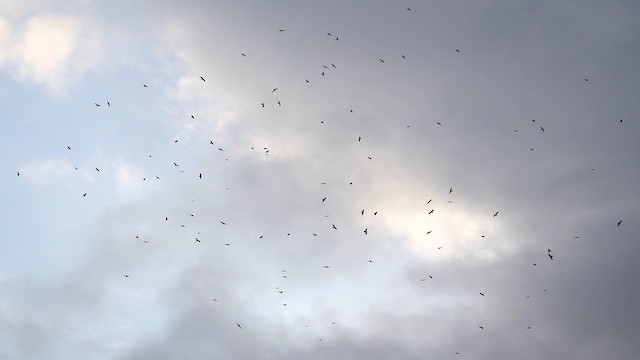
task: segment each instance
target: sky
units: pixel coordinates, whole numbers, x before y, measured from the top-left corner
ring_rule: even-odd
[[[636,1],[287,1],[283,0],[185,1],[1,1],[0,6],[0,109],[3,139],[0,145],[0,195],[0,359],[579,359],[635,359],[640,351],[639,263],[640,105],[640,4]]]

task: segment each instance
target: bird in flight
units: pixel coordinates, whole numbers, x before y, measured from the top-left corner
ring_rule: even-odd
[[[110,107],[110,103],[108,100],[107,103],[108,107]]]
[[[497,216],[499,212],[497,212],[492,216],[495,217]]]
[[[460,50],[459,49],[455,49],[456,52],[460,52]]]
[[[432,214],[434,211],[434,209],[433,209],[427,214]]]
[[[95,106],[99,107],[101,106],[97,103],[93,103],[95,104]]]
[[[478,293],[482,296],[485,296],[482,292]]]
[[[332,225],[333,229],[337,230],[337,228],[333,223]]]
[[[328,198],[326,197],[324,197],[323,199],[322,197],[322,202],[326,202],[324,201]]]
[[[368,233],[368,231],[367,227],[364,231],[365,235],[369,234]]]
[[[239,53],[243,56],[245,57],[248,56],[244,53]]]
[[[242,329],[241,325],[238,323],[235,324],[239,327],[238,328]]]
[[[619,220],[617,224],[618,228],[621,224],[621,220]]]
[[[128,278],[130,276],[127,274],[123,274],[125,275],[123,276]]]
[[[449,194],[451,194],[453,190],[452,187],[451,189],[450,187]]]
[[[379,59],[381,63],[385,63],[386,62],[382,59]]]
[[[205,79],[201,76],[200,77],[200,78],[204,83]]]
[[[273,88],[272,93],[273,93],[279,89],[277,88]]]
[[[364,208],[361,212],[361,215],[364,215]]]

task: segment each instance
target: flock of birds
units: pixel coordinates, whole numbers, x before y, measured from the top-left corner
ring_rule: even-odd
[[[325,77],[330,69],[337,69],[337,65],[330,63],[326,65],[323,64],[319,74],[321,77]],[[427,215],[433,215],[436,211],[436,207],[431,208],[430,205],[433,199],[429,199],[428,201],[425,201],[425,205],[429,205],[425,211]],[[546,252],[546,255],[550,261],[554,261],[555,255],[549,247]],[[209,145],[214,146],[219,152],[224,152],[223,148],[218,146],[213,140],[208,140]],[[423,282],[433,279],[433,276],[430,274],[415,280]],[[327,36],[336,41],[340,41],[340,38],[328,31]],[[203,238],[197,235],[193,241],[199,244],[203,242]],[[177,162],[171,161],[168,165],[176,168],[180,168],[180,166]],[[324,196],[318,199],[321,204],[326,202],[329,196]],[[271,94],[275,94],[279,91],[279,87],[271,87]],[[267,146],[260,149],[268,156],[270,150]],[[263,101],[258,104],[260,108],[265,108],[269,104]],[[362,230],[363,235],[368,235],[370,231],[368,226]],[[359,135],[353,137],[359,142],[363,142],[363,136]],[[454,187],[449,187],[448,192],[446,191],[450,197],[454,192]],[[219,220],[219,222],[223,227],[230,224],[225,220]],[[203,172],[197,172],[196,175],[198,179],[203,179]],[[480,324],[476,326],[481,330],[485,330],[486,324]],[[281,100],[278,100],[274,102],[279,107],[284,106]],[[338,225],[331,223],[331,229],[338,231]],[[485,293],[485,291],[479,291],[478,294],[483,297],[490,295]],[[242,323],[236,322],[236,326],[239,330],[243,329]],[[278,287],[275,287],[279,294],[284,294],[284,290]],[[377,216],[380,210],[370,211],[373,216]],[[286,279],[287,277],[286,270],[282,270],[282,278]],[[382,65],[388,63],[382,58],[378,58],[379,61]],[[362,217],[365,215],[365,208],[358,211]],[[127,273],[122,274],[125,278],[129,278],[134,275]],[[500,213],[499,210],[492,214],[494,218],[498,217]],[[306,84],[310,84],[313,82],[308,78],[303,80]],[[239,56],[246,57],[250,56],[245,52],[241,52]],[[538,128],[540,132],[545,132],[545,128],[543,126],[539,126]],[[199,76],[199,80],[204,83],[206,80],[204,76]],[[458,49],[452,49],[455,53],[460,54],[462,50]],[[94,104],[96,108],[100,108],[102,104],[95,102]],[[323,265],[323,269],[331,269],[331,265]],[[112,106],[110,101],[106,101],[107,107],[111,108]],[[256,235],[259,239],[264,239],[264,234]],[[406,60],[406,56],[402,53],[399,58]],[[71,145],[67,145],[66,147],[68,151],[72,151]],[[374,263],[374,259],[367,259],[367,263]],[[82,192],[81,197],[87,197],[87,192]],[[618,220],[616,226],[621,226],[622,220]],[[148,84],[142,84],[142,88],[149,88]],[[165,215],[164,220],[169,222],[169,217]],[[285,29],[278,29],[277,32],[285,32]],[[194,114],[189,114],[191,119],[195,119]],[[223,246],[231,246],[231,243],[224,243]],[[216,298],[212,298],[212,301],[217,302],[220,300]],[[438,126],[442,126],[442,124],[439,120],[436,124]],[[99,168],[95,166],[95,172],[100,172]],[[145,244],[149,244],[149,240],[142,240]],[[425,233],[428,235],[432,233],[431,229]],[[525,329],[530,330],[532,326],[528,325]],[[349,113],[354,113],[354,109],[349,109]],[[530,123],[536,123],[536,119],[532,119]],[[135,238],[139,240],[141,235],[136,235]],[[178,143],[179,139],[175,139],[173,143]],[[317,237],[318,233],[312,233],[313,236]],[[282,303],[282,307],[287,306],[287,303]],[[585,78],[584,81],[589,83],[589,79]],[[370,156],[368,156],[369,161],[374,159]],[[160,176],[156,175],[155,178],[160,180]],[[321,182],[320,185],[325,185],[327,182]],[[532,146],[529,151],[535,151]],[[291,233],[286,233],[287,237],[291,235]],[[412,11],[411,8],[407,8],[407,11]],[[21,175],[20,171],[18,171],[17,176]],[[194,214],[189,214],[190,217],[194,217]],[[180,224],[181,227],[185,227],[185,224]],[[537,266],[537,263],[533,263],[532,266]],[[518,133],[518,128],[513,131]],[[255,146],[250,148],[255,151]],[[153,157],[152,155],[148,155],[149,158]],[[146,177],[141,180],[146,181]],[[450,204],[453,200],[448,200]],[[618,120],[621,124],[622,119]],[[228,161],[230,159],[226,158],[224,159]],[[486,235],[480,235],[484,238]],[[528,294],[526,298],[531,297]],[[455,353],[458,355],[461,353],[457,352]],[[406,125],[408,128],[410,125]],[[438,247],[440,250],[442,247]],[[78,170],[77,166],[75,169]],[[184,172],[184,170],[179,171]]]

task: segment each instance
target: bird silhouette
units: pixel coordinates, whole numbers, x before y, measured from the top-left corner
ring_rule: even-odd
[[[619,220],[617,224],[618,228],[621,224],[621,220]]]
[[[497,212],[492,216],[495,217],[497,216],[499,212]]]
[[[204,83],[205,79],[201,76],[200,77],[200,78]]]

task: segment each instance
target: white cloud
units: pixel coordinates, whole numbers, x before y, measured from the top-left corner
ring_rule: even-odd
[[[99,63],[105,51],[99,27],[94,23],[78,15],[40,14],[26,18],[23,23],[18,19],[0,19],[0,44],[6,52],[0,54],[0,64],[4,64],[19,79],[27,80],[42,86],[57,94],[64,93],[67,85],[73,81],[75,77]]]
[[[56,180],[63,179],[71,175],[75,170],[73,165],[69,160],[65,159],[54,158],[52,159],[39,160],[31,162],[19,168],[20,176],[22,176],[33,183],[40,185],[44,185],[52,182]]]

